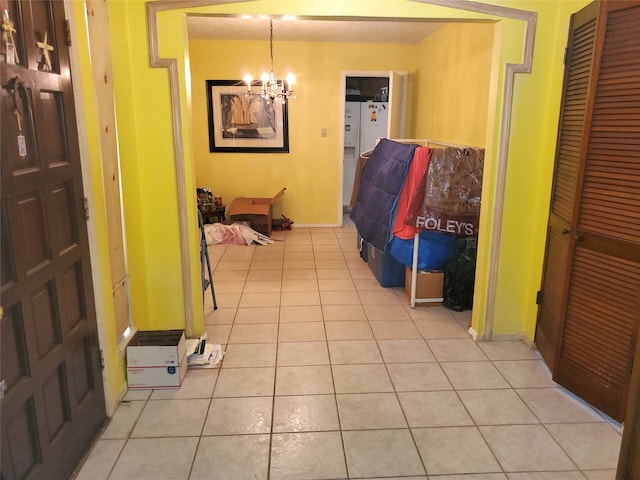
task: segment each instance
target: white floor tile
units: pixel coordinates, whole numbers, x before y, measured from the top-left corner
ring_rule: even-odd
[[[272,440],[270,480],[294,479],[335,479],[346,478],[347,474],[340,432],[306,432],[298,433],[274,434]]]
[[[145,406],[131,434],[131,438],[150,437],[198,437],[201,432],[210,399],[194,399],[192,400],[149,400]]]
[[[403,288],[382,288],[356,248],[356,229],[347,215],[344,228],[300,228],[274,232],[275,244],[267,246],[214,245],[209,248],[219,309],[214,310],[210,294],[204,297],[204,327],[210,342],[222,344],[227,352],[219,369],[189,370],[180,389],[129,391],[77,474],[79,480],[109,479],[279,479],[456,480],[614,480],[622,426],[554,383],[538,352],[522,341],[473,342],[468,332],[472,312],[454,312],[440,305],[410,307]]]
[[[324,431],[340,430],[335,395],[304,395],[302,396],[276,396],[274,400],[273,431],[282,433],[287,432]]]
[[[321,342],[302,342],[280,343],[278,347],[277,362],[278,366],[292,366],[315,365],[324,365],[329,364],[329,359],[327,343],[325,340]]]
[[[389,393],[362,393],[358,394],[338,394],[336,397],[342,430],[353,430],[407,428],[407,423],[402,410],[395,394]]]
[[[430,392],[402,392],[397,394],[409,425],[412,428],[425,427],[437,427],[466,426],[473,425],[473,421],[465,409],[465,408],[454,391],[434,391]]]
[[[395,430],[345,431],[343,435],[348,468],[350,478],[363,478],[379,476],[385,477],[394,476],[420,475],[425,474],[423,466],[409,431],[405,429]]]
[[[101,439],[95,443],[88,458],[82,466],[80,473],[74,478],[77,480],[107,480],[111,471],[117,460],[124,445],[126,440],[122,439],[113,440],[105,439]]]
[[[545,426],[549,432],[580,469],[587,470],[594,470],[613,469],[617,467],[618,456],[620,451],[621,436],[605,423],[587,423],[585,424],[554,424]]]
[[[505,426],[483,426],[479,427],[482,434],[506,472],[546,471],[577,470],[576,466],[542,425],[507,425]]]
[[[193,437],[163,438],[144,438],[128,440],[122,451],[108,480],[129,480],[133,478],[143,480],[183,480],[188,477],[199,440],[198,436]]]
[[[269,448],[269,435],[241,435],[235,436],[203,437],[199,443],[190,477],[189,478],[194,480],[203,479],[221,480],[234,479],[247,479],[266,480],[268,476]]]
[[[246,397],[242,398],[218,398],[212,399],[203,430],[203,435],[229,435],[270,433],[271,429],[272,409],[272,397]]]
[[[477,428],[473,427],[451,427],[447,428],[435,428],[413,429],[413,434],[427,471],[427,475],[431,475],[501,472],[501,468]]]

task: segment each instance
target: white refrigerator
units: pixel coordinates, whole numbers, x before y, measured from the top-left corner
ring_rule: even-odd
[[[366,102],[361,103],[360,124],[360,153],[374,148],[376,144],[377,139],[386,137],[388,128],[388,115],[389,109],[388,102]]]
[[[388,102],[345,102],[345,122],[343,168],[343,206],[349,206],[351,198],[357,161],[360,153],[374,148],[378,138],[387,137],[388,107]]]
[[[361,102],[345,102],[345,120],[343,166],[343,206],[347,207],[350,203],[354,180],[357,161],[360,151],[360,128]]]

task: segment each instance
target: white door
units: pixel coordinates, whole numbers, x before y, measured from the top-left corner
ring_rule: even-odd
[[[407,84],[407,73],[390,71],[350,71],[344,73],[343,82],[346,86],[347,77],[376,77],[389,78],[389,85],[388,102],[386,102],[386,117],[388,121],[383,129],[374,133],[373,142],[368,148],[374,148],[376,139],[381,137],[392,138],[404,138],[406,128]],[[356,164],[359,153],[363,151],[361,142],[356,143],[355,151],[359,150],[354,157],[352,148],[347,149],[347,142],[351,142],[350,136],[346,130],[348,105],[353,102],[345,102],[345,125],[342,168],[343,179],[341,197],[341,211],[350,204],[354,181]]]
[[[344,134],[343,169],[343,207],[349,206],[350,204],[354,181],[357,161],[360,151],[359,147],[360,129],[360,102],[345,102]]]
[[[407,85],[407,74],[391,71],[389,75],[389,119],[387,131],[387,138],[405,138],[406,107],[407,101],[406,95]]]

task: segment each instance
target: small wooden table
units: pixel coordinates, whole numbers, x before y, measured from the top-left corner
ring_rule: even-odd
[[[198,206],[203,217],[204,223],[213,223],[217,222],[224,223],[226,219],[225,217],[226,205],[224,204],[219,205],[211,204],[202,204]],[[213,219],[215,216],[215,222]]]

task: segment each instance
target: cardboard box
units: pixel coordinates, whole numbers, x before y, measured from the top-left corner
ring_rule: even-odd
[[[186,345],[186,338],[183,330],[169,330],[165,331],[140,331],[135,334],[127,347],[127,372],[128,388],[133,389],[170,388],[179,388],[186,373],[187,368]]]
[[[437,271],[426,271],[424,272],[418,272],[416,282],[416,299],[438,299],[438,303],[441,303],[443,294],[444,278],[443,272]],[[405,267],[405,293],[408,299],[411,300],[411,289],[412,271],[409,267]]]
[[[187,361],[185,357],[181,362],[179,366],[155,367],[127,367],[127,374],[128,388],[132,390],[139,389],[159,389],[180,388],[182,382],[186,374],[187,368]]]
[[[252,229],[253,229],[264,235],[270,236],[272,231],[272,218],[273,204],[285,194],[286,187],[270,198],[263,198],[241,197],[234,199],[229,208],[229,216],[232,221],[248,221]]]

